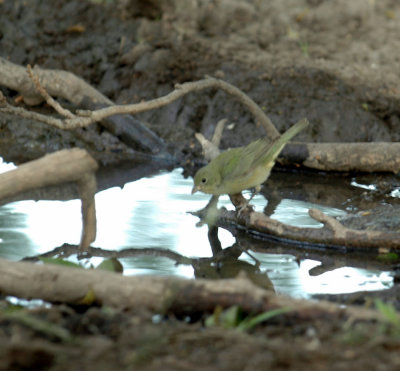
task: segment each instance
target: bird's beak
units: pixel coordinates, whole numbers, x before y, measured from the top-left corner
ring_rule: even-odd
[[[191,194],[193,194],[200,190],[199,187],[194,185],[192,189]]]

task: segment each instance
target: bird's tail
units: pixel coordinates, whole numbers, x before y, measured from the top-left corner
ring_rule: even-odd
[[[268,147],[267,153],[263,156],[264,160],[271,161],[275,161],[279,154],[290,139],[296,135],[302,130],[309,125],[309,121],[305,118],[304,118],[291,127],[279,137],[272,142]]]

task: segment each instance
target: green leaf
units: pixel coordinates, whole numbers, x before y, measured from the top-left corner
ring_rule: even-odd
[[[384,302],[380,299],[378,298],[374,300],[375,305],[377,309],[387,321],[400,329],[400,318],[393,304]]]
[[[389,253],[377,255],[377,259],[383,262],[389,262],[387,263],[395,262],[399,260],[399,256],[398,254],[393,252],[389,252]]]
[[[221,306],[217,306],[214,311],[212,315],[206,318],[205,323],[205,327],[221,326],[227,328],[235,328],[240,331],[247,331],[251,329],[257,325],[270,319],[276,316],[292,311],[292,308],[287,307],[275,309],[260,314],[255,316],[250,316],[244,319],[242,309],[238,306],[233,306],[225,310]]]
[[[91,305],[96,302],[96,296],[94,290],[91,288],[89,288],[89,289],[83,298],[78,301],[77,304],[80,305],[84,305],[88,306]]]
[[[223,311],[221,306],[217,306],[214,310],[214,313],[206,318],[205,323],[205,327],[221,326],[227,328],[235,328],[239,323],[241,319],[242,312],[239,306],[233,306]]]
[[[247,331],[253,328],[257,325],[270,319],[276,316],[292,311],[293,309],[289,307],[282,307],[284,308],[279,308],[268,311],[260,314],[253,317],[249,317],[244,320],[238,325],[237,329],[240,331]]]
[[[123,267],[119,260],[117,258],[113,257],[109,259],[105,259],[95,268],[98,269],[112,272],[121,273],[123,272]]]

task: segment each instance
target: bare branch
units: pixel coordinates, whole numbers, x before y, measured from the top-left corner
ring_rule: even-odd
[[[225,125],[227,121],[227,119],[221,119],[217,124],[212,138],[211,141],[215,146],[219,147]]]
[[[196,138],[199,142],[202,147],[204,157],[207,161],[211,161],[214,158],[218,156],[220,152],[219,148],[210,141],[204,137],[202,133],[196,133],[195,136]]]
[[[29,76],[32,80],[38,93],[44,98],[47,103],[48,104],[55,109],[55,111],[64,116],[68,118],[73,118],[76,116],[69,111],[70,110],[65,109],[49,95],[47,91],[41,85],[38,76],[34,74],[30,65],[28,63],[27,70]]]
[[[135,104],[123,105],[114,105],[94,111],[88,116],[74,117],[61,120],[58,124],[54,125],[54,121],[43,120],[42,116],[36,116],[36,119],[59,128],[72,129],[79,127],[84,127],[110,116],[118,114],[134,114],[162,107],[178,99],[191,92],[196,92],[210,88],[218,88],[233,96],[237,99],[254,115],[256,119],[265,129],[268,136],[272,138],[278,137],[279,133],[266,115],[256,103],[239,89],[224,81],[209,77],[202,80],[176,85],[175,90],[165,96],[148,101]],[[7,107],[0,107],[0,111],[19,115],[20,111],[13,110]],[[49,94],[45,93],[39,89],[44,96]],[[38,82],[37,87],[41,85]]]
[[[36,121],[41,122],[54,127],[65,130],[72,129],[76,128],[76,126],[70,128],[70,127],[66,126],[65,121],[54,117],[38,113],[33,111],[29,111],[21,107],[17,107],[9,104],[5,99],[1,99],[0,104],[0,112],[17,116]]]
[[[135,114],[141,112],[159,108],[171,103],[176,100],[191,92],[196,92],[210,88],[220,88],[240,101],[255,117],[263,126],[268,136],[272,138],[279,136],[279,133],[266,115],[258,105],[250,98],[239,89],[224,81],[209,77],[205,79],[193,82],[189,82],[182,84],[175,85],[175,90],[165,96],[148,101],[135,104],[120,106],[117,105],[104,108],[93,112],[91,116],[93,121],[98,121],[111,115],[125,113]],[[75,121],[75,119],[67,120],[72,125]]]
[[[314,245],[324,245],[325,248],[331,248],[335,249],[344,247],[349,248],[357,248],[365,250],[393,249],[400,252],[400,232],[384,231],[358,230],[347,228],[334,218],[330,217],[318,210],[314,209],[309,210],[310,216],[324,224],[323,228],[302,228],[285,224],[271,218],[260,212],[255,212],[248,208],[238,214],[233,211],[228,211],[224,209],[219,210],[217,225],[223,227],[227,225],[234,225],[240,227],[241,229],[245,228],[248,233],[256,235],[264,234],[265,237],[272,236],[276,239],[297,244],[300,243],[306,243]],[[240,199],[235,200],[231,198],[236,207],[240,207],[241,203]]]

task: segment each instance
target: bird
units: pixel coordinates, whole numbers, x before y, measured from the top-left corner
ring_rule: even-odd
[[[247,189],[254,189],[255,191],[249,201],[261,189],[261,185],[267,180],[274,165],[277,157],[288,141],[306,127],[310,124],[307,119],[302,119],[277,138],[272,141],[265,137],[254,141],[245,146],[230,149],[223,152],[216,157],[206,166],[198,170],[194,177],[194,183],[191,194],[199,191],[204,193],[213,195],[214,202],[222,194],[233,195],[238,194]]]

